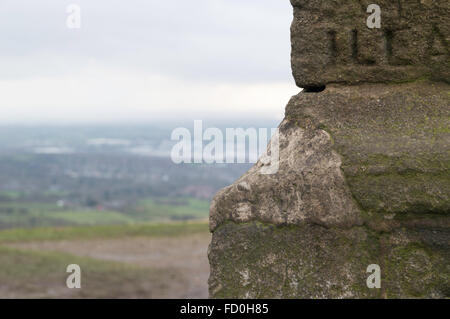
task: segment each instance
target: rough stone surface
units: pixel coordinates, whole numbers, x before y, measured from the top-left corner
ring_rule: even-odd
[[[217,194],[211,204],[210,225],[213,237],[209,252],[211,271],[209,282],[211,298],[450,298],[450,86],[448,82],[449,60],[440,60],[445,55],[447,38],[427,38],[428,44],[441,42],[444,54],[428,55],[420,36],[411,38],[409,33],[420,28],[419,35],[430,26],[438,35],[448,26],[448,1],[378,1],[381,7],[400,7],[402,12],[384,13],[384,26],[396,31],[390,61],[381,52],[358,50],[358,58],[375,54],[374,63],[365,66],[355,62],[341,63],[341,50],[337,52],[334,66],[330,64],[321,36],[337,25],[353,28],[355,21],[365,18],[366,1],[293,1],[295,16],[292,29],[293,54],[292,63],[297,84],[308,89],[291,98],[286,110],[286,116],[279,128],[279,171],[272,175],[264,175],[265,161],[261,160],[237,181]],[[377,263],[382,269],[382,289],[368,289],[366,267]],[[376,45],[379,40],[362,30],[357,33],[370,45]],[[412,63],[395,65],[387,62],[398,59],[402,51]],[[399,44],[401,31],[408,35],[398,49],[393,49]],[[323,84],[327,84],[321,92],[309,92]],[[422,25],[415,26],[411,20],[418,18]],[[418,16],[419,9],[425,7],[424,16]],[[341,38],[336,34],[338,49]],[[439,61],[440,69],[433,61]]]
[[[392,232],[385,234],[379,233],[366,227],[355,227],[351,229],[329,228],[306,223],[298,226],[278,226],[252,222],[243,224],[227,223],[219,227],[214,234],[210,249],[211,276],[209,281],[210,289],[210,296],[216,298],[421,298],[449,298],[449,246],[450,238],[448,230],[436,228],[432,230],[428,229],[401,227]],[[382,270],[382,289],[368,289],[366,283],[368,275],[365,270],[369,264],[379,264]],[[433,236],[436,241],[428,241]]]
[[[260,161],[235,183],[219,192],[212,201],[210,213],[210,226],[212,232],[225,221],[244,222],[255,220],[276,225],[290,225],[312,223],[328,226],[350,227],[361,224],[365,215],[392,219],[412,214],[446,215],[450,210],[450,86],[442,83],[417,82],[392,86],[377,84],[367,84],[356,87],[332,86],[322,93],[301,93],[293,97],[287,106],[285,119],[280,126],[279,172],[271,175],[260,174],[264,164]]]
[[[294,18],[291,29],[292,55],[292,65],[294,77],[298,86],[304,88],[334,83],[356,84],[366,82],[376,83],[381,82],[402,82],[425,78],[450,82],[450,56],[449,52],[450,34],[450,0],[380,0],[376,1],[368,0],[291,0],[294,10]],[[381,7],[381,28],[369,29],[367,25],[367,19],[370,15],[366,10],[373,2]]]
[[[444,214],[450,211],[450,86],[446,84],[421,81],[399,85],[366,84],[355,87],[328,86],[325,92],[315,94],[301,93],[293,98],[287,107],[286,118],[302,127],[313,129],[320,128],[327,131],[333,138],[334,148],[342,159],[341,167],[354,198],[364,211],[383,214],[422,213]]]
[[[211,275],[210,280],[210,293],[211,297],[254,298],[396,298],[413,297],[442,298],[450,296],[450,130],[450,86],[442,83],[416,82],[398,85],[367,84],[355,87],[330,86],[322,93],[301,93],[291,99],[286,109],[286,117],[280,126],[280,169],[276,175],[260,174],[263,164],[259,162],[235,183],[219,192],[211,204],[210,225],[214,235],[210,250]],[[366,270],[369,264],[380,264],[383,272],[383,285],[381,290],[369,290],[366,285]]]
[[[285,120],[280,127],[280,161],[278,173],[273,175],[261,175],[261,169],[265,166],[260,161],[234,184],[222,190],[212,201],[210,216],[210,225],[212,232],[225,221],[247,222],[252,220],[256,220],[278,225],[300,224],[304,222],[316,223],[323,225],[340,225],[350,227],[361,223],[360,213],[345,182],[341,169],[341,158],[332,148],[332,140],[329,134],[323,130],[306,130],[299,127],[289,120]]]

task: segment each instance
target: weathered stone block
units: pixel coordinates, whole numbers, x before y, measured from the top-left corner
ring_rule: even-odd
[[[353,197],[364,211],[387,214],[424,213],[448,214],[450,210],[450,88],[448,84],[419,81],[414,83],[394,85],[368,84],[350,87],[330,85],[325,91],[317,94],[301,93],[292,98],[286,109],[286,119],[293,121],[303,128],[322,128],[332,137],[334,150],[338,153],[342,162],[340,166]]]
[[[286,116],[280,127],[279,173],[272,175],[261,175],[263,165],[260,161],[235,183],[218,193],[211,204],[210,226],[214,236],[209,255],[211,263],[210,292],[211,297],[322,298],[352,298],[411,297],[442,298],[450,296],[450,117],[450,85],[423,81],[393,85],[369,84],[354,86],[329,85],[325,91],[318,93],[301,93],[291,99],[286,109]],[[382,289],[373,291],[366,286],[366,269],[371,263],[380,265],[383,272]]]
[[[265,164],[260,161],[232,185],[219,192],[212,202],[210,212],[210,227],[213,237],[209,252],[211,268],[210,296],[214,298],[450,298],[450,117],[449,0],[422,0],[376,1],[382,9],[382,28],[369,30],[366,26],[366,8],[373,1],[315,0],[291,0],[294,7],[294,20],[292,26],[292,68],[297,85],[308,89],[291,98],[286,110],[286,116],[279,128],[279,171],[272,175],[261,174]],[[366,283],[368,265],[379,264],[382,273],[380,289],[370,289]]]
[[[450,2],[446,0],[395,1],[387,0],[375,1],[381,7],[381,28],[369,29],[366,22],[369,15],[366,8],[374,1],[338,0],[291,0],[294,10],[294,18],[291,29],[292,55],[291,61],[294,77],[298,86],[304,88],[336,83],[354,84],[366,82],[376,83],[383,82],[402,82],[425,78],[441,81],[450,82],[450,55],[449,51],[450,33]]]
[[[211,275],[209,280],[210,296],[214,298],[444,298],[450,295],[449,274],[449,246],[450,238],[448,230],[417,230],[412,227],[405,229],[399,229],[389,234],[381,234],[365,227],[356,227],[351,229],[327,228],[317,225],[306,224],[297,226],[277,226],[253,222],[244,224],[226,223],[215,231],[210,248]],[[382,270],[382,282],[381,289],[368,289],[366,282],[368,276],[367,267],[371,264],[379,264]]]

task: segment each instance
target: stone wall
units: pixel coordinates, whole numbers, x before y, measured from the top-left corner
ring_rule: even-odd
[[[297,84],[306,89],[292,98],[287,106],[285,118],[279,128],[279,171],[272,175],[261,174],[265,164],[260,161],[235,183],[219,192],[211,204],[210,226],[213,236],[209,254],[211,269],[209,284],[212,298],[448,298],[450,294],[450,80],[449,34],[450,2],[437,0],[378,1],[381,11],[381,29],[371,29],[366,26],[367,7],[372,1],[343,1],[292,0],[295,15],[292,27],[292,69]],[[367,267],[373,263],[381,267],[381,289],[367,287]]]

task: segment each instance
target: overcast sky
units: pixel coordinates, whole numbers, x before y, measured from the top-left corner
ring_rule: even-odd
[[[218,117],[239,118],[255,114],[261,117],[281,119],[290,96],[298,92],[291,74],[289,29],[292,18],[292,9],[288,0],[88,0],[71,1],[51,0],[0,0],[0,124],[28,123],[46,123],[151,121],[173,117],[202,118]],[[73,2],[81,7],[81,29],[67,28],[67,6]]]

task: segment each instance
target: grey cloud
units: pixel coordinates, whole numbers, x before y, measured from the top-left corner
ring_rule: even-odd
[[[2,78],[24,77],[70,73],[92,61],[117,68],[136,69],[144,72],[163,74],[192,81],[257,82],[287,81],[291,79],[289,61],[289,27],[292,13],[289,1],[271,0],[126,0],[79,0],[65,1],[43,0],[5,0],[0,3],[0,65]],[[82,8],[82,30],[70,30],[65,27],[66,5],[77,2]]]

